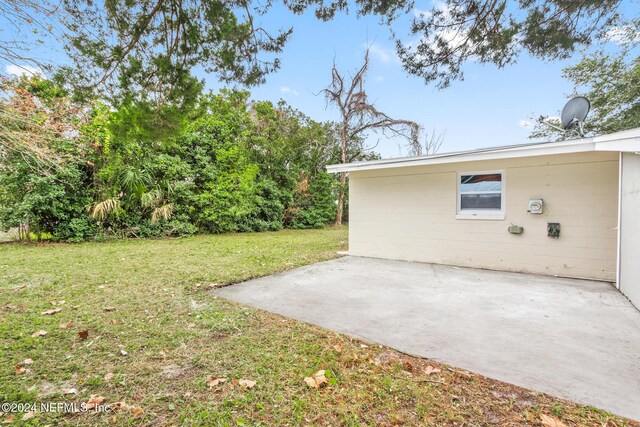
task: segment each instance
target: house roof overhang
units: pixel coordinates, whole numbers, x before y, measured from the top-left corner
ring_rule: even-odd
[[[599,151],[632,152],[640,153],[640,127],[630,130],[618,132],[600,136],[557,142],[551,142],[535,143],[496,147],[423,156],[394,158],[390,159],[328,165],[327,172],[334,173],[394,168],[477,161],[516,158],[549,155]]]

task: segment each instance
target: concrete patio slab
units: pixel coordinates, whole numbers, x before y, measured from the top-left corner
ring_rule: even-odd
[[[344,257],[215,290],[216,295],[395,348],[404,352],[436,360],[479,373],[486,376],[600,408],[640,421],[640,312],[609,283],[480,270],[428,264],[354,257]]]

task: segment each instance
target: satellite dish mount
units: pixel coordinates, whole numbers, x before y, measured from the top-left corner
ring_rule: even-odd
[[[585,97],[580,96],[570,99],[565,105],[561,114],[561,118],[562,128],[543,121],[543,123],[557,130],[564,132],[575,131],[580,137],[584,137],[584,121],[590,109],[590,101]]]

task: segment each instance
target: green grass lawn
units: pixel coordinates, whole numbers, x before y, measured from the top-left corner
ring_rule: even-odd
[[[614,426],[637,425],[595,409],[574,404],[432,362],[403,355],[392,350],[216,298],[207,293],[207,289],[335,257],[337,250],[346,248],[347,228],[329,228],[322,230],[283,231],[270,233],[203,236],[172,240],[133,240],[73,245],[0,245],[0,402],[45,403],[57,402],[86,403],[92,398],[112,407],[109,411],[42,413],[0,413],[0,421],[15,425],[185,425],[189,426],[242,425],[541,425],[550,419],[573,425]],[[320,389],[309,387],[303,379],[323,369],[328,383]],[[244,387],[243,379],[257,382],[252,388]],[[214,386],[211,377],[227,379]],[[59,308],[56,314],[41,314]]]

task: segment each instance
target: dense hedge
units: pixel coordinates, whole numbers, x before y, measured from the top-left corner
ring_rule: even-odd
[[[114,111],[99,103],[81,114],[74,108],[64,116],[53,116],[51,111],[60,111],[60,101],[71,104],[63,92],[52,90],[52,82],[24,79],[11,88],[15,91],[2,102],[3,113],[21,115],[21,119],[41,124],[43,129],[53,123],[61,126],[55,132],[48,132],[34,149],[26,139],[8,148],[1,158],[0,177],[0,222],[5,228],[27,225],[34,235],[49,234],[58,241],[80,241],[111,236],[132,237],[182,236],[200,232],[217,233],[322,227],[335,219],[338,180],[324,171],[326,164],[335,160],[336,149],[334,127],[329,123],[317,123],[283,103],[251,102],[247,92],[224,91],[203,96],[196,110],[185,113],[178,129],[167,135],[150,132],[142,125],[146,112],[130,107]],[[18,123],[15,132],[27,132]]]

